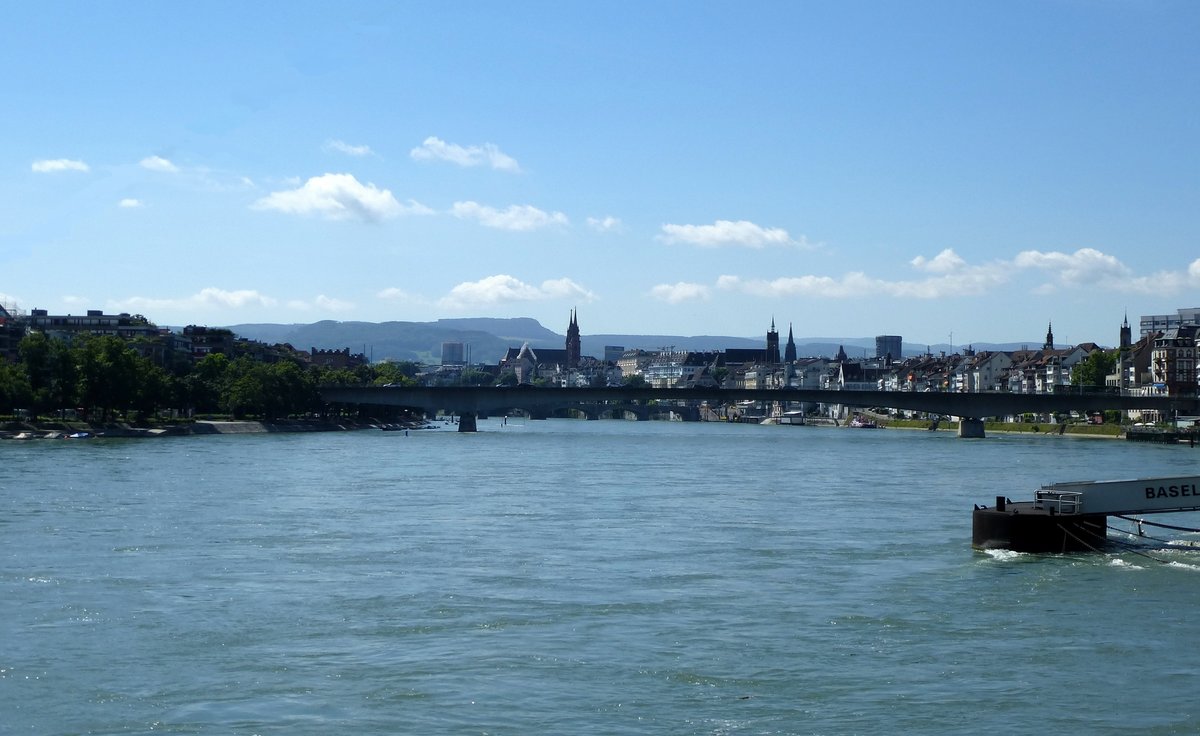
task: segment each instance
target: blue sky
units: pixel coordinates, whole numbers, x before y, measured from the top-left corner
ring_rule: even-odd
[[[762,335],[772,320],[801,337],[898,334],[915,343],[1039,341],[1052,321],[1057,341],[1115,343],[1121,319],[1200,305],[1200,3],[1146,0],[1047,0],[1043,2],[669,3],[9,3],[0,30],[0,135],[0,302],[27,310],[133,312],[170,325],[529,316],[560,332],[576,307],[583,333]]]

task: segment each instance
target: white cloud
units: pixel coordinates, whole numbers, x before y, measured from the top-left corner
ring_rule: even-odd
[[[142,168],[153,171],[168,173],[175,173],[179,171],[178,167],[170,161],[157,155],[153,155],[143,159],[138,163]]]
[[[352,145],[339,140],[329,140],[324,145],[324,149],[328,151],[334,151],[355,157],[363,157],[371,155],[374,153],[370,147],[366,145]]]
[[[620,231],[622,228],[621,220],[612,216],[606,216],[602,218],[590,217],[585,220],[588,227],[599,232],[609,232]]]
[[[118,203],[118,207],[130,209],[139,208],[143,207],[144,203],[140,200],[135,198],[123,198]]]
[[[692,283],[680,282],[674,284],[660,284],[653,287],[650,292],[653,298],[673,304],[696,300],[708,300],[710,296],[710,288],[704,285]]]
[[[31,166],[31,171],[38,173],[54,173],[68,171],[89,172],[90,168],[88,164],[80,160],[64,159],[49,159],[34,161]]]
[[[216,309],[255,307],[274,307],[278,301],[253,290],[241,290],[229,291],[209,286],[190,296],[175,298],[132,297],[111,303],[110,307],[125,311],[145,313],[155,311],[202,311]]]
[[[807,275],[770,279],[744,279],[738,276],[724,275],[717,280],[717,288],[773,297],[798,296],[841,299],[886,296],[927,300],[931,299],[982,295],[1010,281],[1013,266],[999,262],[972,267],[948,248],[930,260],[920,256],[909,262],[914,268],[935,274],[924,278],[911,280],[901,279],[890,280],[870,276],[862,272],[850,272],[838,277]]]
[[[762,293],[774,296],[806,296],[836,298],[866,298],[880,295],[904,298],[931,299],[982,295],[1007,280],[1002,272],[982,270],[970,275],[939,276],[920,280],[888,280],[871,277],[861,272],[850,272],[839,278],[812,275],[780,278],[769,281],[756,280],[742,281],[735,277],[720,277],[719,286],[727,289],[734,288],[751,293]]]
[[[1116,258],[1090,248],[1083,248],[1072,253],[1028,251],[1022,251],[1015,257],[1014,264],[1019,268],[1023,268],[1052,271],[1057,275],[1057,280],[1064,285],[1077,286],[1088,286],[1129,279],[1131,271]]]
[[[500,210],[471,201],[454,203],[451,214],[462,219],[473,219],[488,227],[514,231],[528,231],[556,225],[568,225],[569,221],[566,215],[560,212],[549,213],[528,205],[513,205],[504,210]]]
[[[593,293],[568,278],[563,278],[543,281],[540,289],[546,298],[577,298],[586,302],[594,301],[595,297]]]
[[[425,161],[446,161],[465,167],[485,165],[497,170],[520,172],[520,168],[516,160],[500,151],[494,144],[488,143],[481,145],[462,146],[445,142],[433,135],[424,140],[421,146],[411,149],[410,155],[414,160]]]
[[[377,292],[376,297],[383,300],[394,301],[413,301],[415,297],[402,289],[395,287],[389,287]]]
[[[307,312],[347,312],[353,310],[355,306],[353,303],[326,296],[322,294],[310,300],[296,299],[290,300],[286,303],[286,307],[294,311]]]
[[[327,174],[313,177],[296,189],[274,192],[258,200],[252,205],[254,209],[273,210],[291,214],[308,215],[315,214],[334,220],[355,218],[372,222],[407,214],[431,214],[432,210],[410,199],[407,205],[400,204],[388,190],[380,190],[373,184],[361,184],[352,174]]]
[[[923,256],[918,256],[910,262],[915,268],[933,273],[951,273],[961,270],[966,266],[966,262],[951,249],[945,249],[932,259],[927,259]]]
[[[1169,295],[1200,286],[1200,260],[1194,261],[1181,271],[1161,271],[1146,275],[1136,275],[1130,268],[1115,257],[1090,248],[1081,248],[1072,253],[1055,252],[1023,251],[1013,261],[1017,268],[1053,273],[1053,280],[1036,288],[1036,293],[1051,294],[1063,289],[1101,289],[1114,292],[1150,295]]]
[[[326,311],[337,312],[344,312],[351,311],[356,306],[350,302],[320,294],[315,298],[314,302],[318,308]]]
[[[872,276],[862,272],[850,272],[838,277],[812,274],[771,279],[744,278],[736,275],[722,275],[716,282],[716,288],[770,297],[798,296],[839,299],[880,296],[922,300],[986,295],[1003,286],[1009,294],[1056,294],[1068,290],[1102,290],[1108,292],[1161,295],[1178,293],[1200,286],[1200,259],[1193,261],[1183,270],[1137,275],[1117,258],[1088,247],[1071,252],[1023,250],[1010,261],[999,260],[978,265],[969,264],[951,249],[945,249],[931,259],[920,255],[909,262],[912,268],[930,275],[915,279],[891,279]],[[1031,285],[1024,276],[1044,272],[1052,274],[1051,282]]]
[[[133,297],[109,303],[107,307],[118,310],[150,314],[154,312],[178,312],[189,316],[202,313],[226,310],[239,310],[257,308],[274,308],[281,305],[279,300],[255,290],[227,290],[209,287],[189,296],[169,298]],[[282,305],[293,310],[305,312],[350,312],[356,307],[354,303],[321,294],[309,300],[289,300]]]
[[[704,247],[739,246],[753,248],[760,248],[772,245],[792,245],[805,244],[803,240],[795,242],[783,228],[765,228],[748,221],[717,220],[711,225],[690,225],[664,224],[659,239],[667,243],[685,243]]]
[[[487,277],[475,282],[465,282],[457,285],[439,302],[440,306],[452,309],[463,309],[509,303],[541,301],[558,298],[571,298],[575,300],[592,301],[595,297],[591,292],[568,278],[544,281],[540,286],[525,283],[509,275],[500,274]]]

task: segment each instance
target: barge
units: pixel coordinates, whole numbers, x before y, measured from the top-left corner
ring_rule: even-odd
[[[975,506],[972,518],[972,546],[978,549],[1004,549],[1022,552],[1074,552],[1097,551],[1107,544],[1108,517],[1200,510],[1200,476],[1175,476],[1124,480],[1067,482],[1050,484],[1037,490],[1032,501],[1014,502],[1003,496],[996,496],[995,506]]]

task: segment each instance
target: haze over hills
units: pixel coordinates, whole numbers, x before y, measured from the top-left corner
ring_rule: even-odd
[[[467,348],[469,361],[475,363],[497,363],[509,349],[528,342],[535,351],[539,348],[563,349],[566,336],[547,329],[533,318],[460,318],[423,322],[390,321],[381,323],[327,320],[309,324],[240,324],[228,326],[237,336],[266,343],[287,343],[298,349],[345,349],[363,353],[373,362],[388,360],[439,363],[442,342],[462,342]],[[762,337],[599,334],[581,336],[582,354],[603,358],[605,346],[619,346],[628,349],[703,351],[733,348],[752,349],[765,347],[765,330]],[[851,358],[874,357],[875,337],[845,338],[814,337],[796,339],[798,355],[802,357],[833,357],[841,346]],[[904,343],[904,357],[928,353],[952,352],[963,347],[944,344],[924,345]],[[1026,343],[973,344],[975,350],[1010,350],[1040,346],[1040,340]],[[781,349],[786,343],[786,331],[781,337]]]

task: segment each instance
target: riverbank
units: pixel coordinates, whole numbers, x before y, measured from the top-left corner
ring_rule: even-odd
[[[1123,439],[1125,435],[1124,428],[1114,424],[1095,425],[1091,424],[1058,424],[1023,422],[1018,423],[989,421],[985,423],[985,432],[989,434],[1015,434],[1045,436],[1064,436],[1106,439]],[[935,423],[930,420],[902,420],[883,418],[878,422],[880,427],[915,430],[957,432],[959,423],[953,421],[943,421]]]
[[[0,439],[21,440],[50,439],[86,439],[100,437],[140,438],[203,435],[345,431],[378,428],[382,425],[362,422],[311,420],[269,422],[240,420],[199,420],[183,423],[150,427],[137,427],[122,423],[98,425],[81,422],[11,423],[0,429]]]

